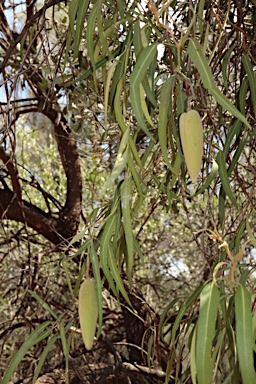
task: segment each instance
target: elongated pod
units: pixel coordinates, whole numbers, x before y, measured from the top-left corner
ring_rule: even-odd
[[[82,284],[79,291],[79,317],[80,325],[84,343],[87,350],[90,350],[92,347],[96,330],[97,321],[98,317],[98,312],[97,297],[95,283],[94,279],[86,279]]]
[[[183,113],[180,117],[179,125],[180,129],[180,135],[182,147],[188,172],[190,176],[193,183],[195,183],[201,168],[202,159],[203,151],[203,128],[201,120],[199,113],[195,110],[191,110],[186,113]]]

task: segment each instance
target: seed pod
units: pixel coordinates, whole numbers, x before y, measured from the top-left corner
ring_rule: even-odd
[[[79,317],[80,325],[84,343],[87,350],[90,350],[92,347],[96,330],[97,320],[98,316],[98,312],[97,297],[95,283],[94,279],[86,279],[82,284],[79,291]]]
[[[202,159],[203,151],[203,128],[201,120],[199,113],[195,110],[191,110],[186,113],[184,113],[180,116],[180,120],[179,124],[180,128],[180,135],[182,147],[188,172],[190,176],[193,184],[195,183],[201,168]]]

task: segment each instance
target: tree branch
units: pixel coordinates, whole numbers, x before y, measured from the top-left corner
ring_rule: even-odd
[[[50,215],[46,213],[34,205],[23,200],[21,205],[17,200],[17,198],[10,189],[0,189],[0,213],[1,219],[7,219],[14,220],[18,222],[25,223],[30,227],[54,244],[58,245],[65,240],[59,231],[58,224],[58,220],[54,218]]]

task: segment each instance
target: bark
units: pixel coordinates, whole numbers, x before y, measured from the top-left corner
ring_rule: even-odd
[[[23,63],[23,67],[21,71],[23,75],[35,96],[33,106],[33,112],[42,113],[49,118],[53,125],[54,129],[54,134],[58,147],[58,151],[66,178],[66,198],[62,209],[53,215],[49,212],[44,212],[30,202],[26,201],[22,195],[22,188],[16,164],[15,151],[15,145],[11,156],[7,154],[2,146],[0,148],[0,157],[9,177],[12,187],[11,191],[7,185],[4,178],[1,178],[3,188],[0,191],[0,218],[7,219],[23,223],[37,232],[55,245],[66,244],[76,234],[79,224],[81,211],[82,197],[82,182],[81,173],[76,141],[66,120],[58,104],[57,91],[52,88],[51,80],[49,80],[48,88],[44,91],[40,86],[41,82],[46,80],[43,76],[39,66],[35,64],[31,64],[31,60],[29,56],[30,48],[25,46],[27,49],[27,56]],[[19,68],[20,64],[16,62],[16,58],[13,53],[17,45],[28,32],[31,27],[37,23],[39,18],[44,16],[47,9],[59,3],[64,0],[50,0],[44,4],[42,8],[33,14],[34,2],[26,1],[27,7],[27,20],[19,34],[12,30],[5,16],[3,7],[0,3],[0,30],[5,37],[5,55],[0,66],[0,71],[5,77],[5,69],[6,65],[13,65],[13,68]],[[19,109],[17,115],[14,119],[13,124],[22,113]],[[7,124],[7,136],[12,126]],[[8,115],[12,111],[7,109],[6,120],[8,122]],[[27,113],[25,109],[23,113]],[[13,133],[15,136],[15,129]]]

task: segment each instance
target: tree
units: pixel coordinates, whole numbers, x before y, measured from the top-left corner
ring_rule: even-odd
[[[254,382],[253,353],[255,349],[255,261],[254,257],[255,237],[255,118],[256,104],[255,81],[255,1],[199,1],[196,5],[186,1],[131,2],[113,1],[50,0],[18,2],[0,1],[1,27],[1,136],[0,156],[2,163],[0,182],[2,309],[1,354],[8,362],[2,361],[3,382],[27,378],[30,382],[47,372],[56,379],[74,382],[175,383]],[[180,115],[192,109],[199,112],[204,128],[203,158],[196,183],[191,182],[184,159],[179,132]],[[77,309],[78,290],[84,277],[94,277],[99,312],[97,339],[91,352],[85,352],[79,328]]]

